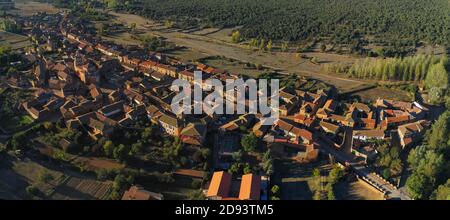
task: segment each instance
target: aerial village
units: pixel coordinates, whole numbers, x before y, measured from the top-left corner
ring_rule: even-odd
[[[2,76],[2,80],[9,88],[33,90],[32,96],[18,103],[14,110],[29,115],[36,122],[51,122],[62,128],[81,132],[84,143],[97,143],[88,152],[102,157],[107,140],[116,138],[127,131],[141,131],[151,127],[151,133],[160,138],[171,137],[168,146],[181,146],[185,159],[172,169],[173,174],[193,176],[201,180],[202,198],[214,200],[266,200],[274,198],[272,175],[277,172],[272,166],[272,158],[284,158],[303,164],[313,163],[321,157],[330,157],[343,169],[356,175],[384,194],[403,199],[404,195],[397,188],[397,183],[382,177],[370,165],[379,152],[377,146],[381,140],[405,150],[419,142],[430,124],[427,118],[429,110],[419,103],[379,99],[373,103],[341,102],[335,90],[318,90],[314,92],[284,87],[280,87],[280,118],[272,125],[261,125],[260,115],[245,114],[225,115],[208,114],[196,115],[175,114],[171,110],[171,100],[177,93],[169,89],[174,79],[183,79],[193,83],[195,71],[201,71],[203,79],[215,78],[223,81],[243,77],[236,73],[232,73],[199,63],[182,63],[161,53],[148,51],[136,46],[124,46],[103,40],[69,12],[56,14],[39,13],[29,17],[16,17],[15,22],[21,23],[35,46],[22,53],[22,60],[12,65],[29,65],[29,71]],[[145,188],[136,180],[125,192],[121,191],[119,197],[125,200],[142,199],[166,199],[157,189]],[[77,151],[74,135],[58,139],[56,146],[68,152]],[[253,152],[268,152],[262,159]],[[129,163],[145,170],[145,165]],[[152,136],[147,134],[146,139],[152,142]],[[235,97],[223,97],[235,102]]]

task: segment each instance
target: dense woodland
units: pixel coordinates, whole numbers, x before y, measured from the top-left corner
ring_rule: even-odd
[[[96,7],[132,12],[157,20],[175,22],[175,26],[185,29],[203,27],[232,27],[241,26],[240,31],[244,39],[256,38],[295,42],[323,40],[327,43],[337,47],[344,44],[353,52],[370,54],[366,46],[370,44],[376,44],[384,47],[383,51],[375,51],[387,56],[405,55],[422,42],[436,43],[442,45],[450,45],[450,4],[448,0],[398,0],[394,1],[384,0],[245,0],[236,1],[232,0],[191,0],[187,1],[177,0],[100,0],[88,2]],[[41,0],[53,2],[60,6],[69,6],[74,0]]]

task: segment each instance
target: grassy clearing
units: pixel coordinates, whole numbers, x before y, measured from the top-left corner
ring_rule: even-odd
[[[246,64],[237,60],[224,58],[225,57],[209,57],[211,58],[202,59],[201,63],[202,62],[207,65],[212,66],[216,68],[225,70],[229,72],[242,74],[245,75],[256,78],[257,77],[264,71],[263,69],[259,70],[253,67],[247,67]]]
[[[5,178],[11,178],[16,180],[9,180],[20,184],[12,186],[7,184],[11,187],[16,191],[20,191],[21,194],[26,194],[24,191],[27,185],[31,185],[35,186],[41,192],[45,195],[48,195],[52,193],[54,189],[65,177],[63,173],[58,171],[52,170],[42,165],[27,159],[22,161],[12,161],[11,173],[3,173],[4,176],[6,174]],[[42,178],[45,174],[49,179]]]
[[[195,178],[187,177],[176,177],[174,182],[170,183],[164,183],[145,181],[141,181],[140,184],[145,188],[151,191],[158,192],[164,195],[164,199],[171,200],[185,200],[189,199],[189,195],[199,190],[191,185]]]
[[[314,168],[319,168],[323,176],[328,175],[328,171],[331,169],[331,165],[325,160],[321,160],[315,163],[305,164],[300,164],[293,161],[277,161],[275,170],[280,173],[281,177],[281,181],[280,185],[281,191],[281,199],[286,200],[313,200],[313,195],[315,190],[313,182],[312,173]]]
[[[370,89],[368,90],[355,93],[352,95],[358,96],[360,97],[362,101],[368,102],[372,102],[376,100],[377,98],[390,99],[402,101],[411,101],[411,99],[410,95],[406,92],[401,90],[385,88],[386,87],[375,87],[377,88]]]

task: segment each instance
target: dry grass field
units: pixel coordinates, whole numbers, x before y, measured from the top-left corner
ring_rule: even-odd
[[[211,56],[221,56],[238,60],[244,63],[248,62],[265,66],[269,68],[291,73],[297,73],[303,75],[312,77],[334,85],[339,89],[343,91],[348,90],[348,87],[365,86],[366,82],[338,77],[322,73],[322,69],[321,64],[337,62],[344,63],[351,63],[358,59],[347,55],[343,55],[315,52],[301,54],[307,57],[317,57],[321,63],[313,64],[307,59],[303,58],[296,53],[268,52],[261,52],[250,49],[244,45],[231,43],[229,35],[234,29],[225,29],[219,30],[210,28],[189,33],[183,33],[179,31],[162,27],[159,23],[147,19],[140,16],[113,12],[108,12],[114,16],[115,21],[128,26],[132,23],[136,23],[138,31],[163,37],[177,45],[187,47],[188,49],[171,54],[183,61],[191,61],[200,58]],[[126,41],[126,38],[121,39]]]
[[[50,4],[37,2],[30,1],[18,0],[15,4],[16,9],[14,10],[9,11],[9,12],[26,16],[32,15],[37,12],[57,13],[61,10],[57,8]]]
[[[336,185],[336,198],[340,200],[383,200],[384,197],[382,193],[376,190],[361,180],[356,180],[358,181],[352,182],[342,181],[337,184]]]

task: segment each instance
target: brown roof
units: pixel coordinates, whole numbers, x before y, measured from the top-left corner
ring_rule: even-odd
[[[241,186],[240,187],[239,198],[242,200],[258,200],[260,199],[260,195],[261,177],[258,175],[251,174],[247,174],[242,176]]]
[[[98,111],[101,112],[101,113],[106,115],[107,114],[112,112],[116,110],[123,109],[124,101],[120,101],[113,103],[106,106],[105,106]]]
[[[137,186],[131,186],[130,189],[123,194],[122,200],[162,200],[163,198],[163,196],[161,194],[148,191],[141,187]]]
[[[164,123],[167,124],[168,124],[174,127],[179,127],[179,120],[175,117],[167,115],[168,114],[164,114],[160,117],[159,121]]]
[[[321,120],[320,125],[325,130],[329,132],[336,133],[339,129],[340,127],[337,125],[323,121],[322,122]]]
[[[205,124],[197,123],[190,123],[181,131],[181,135],[190,136],[202,136],[206,134],[206,132],[207,128]]]
[[[370,112],[371,110],[369,106],[365,104],[361,103],[354,103],[353,102],[352,107],[365,112]]]
[[[283,120],[278,120],[277,123],[278,127],[283,130],[288,131],[290,131],[293,127],[292,125],[287,122]]]
[[[403,116],[389,117],[386,118],[388,124],[389,123],[393,123],[404,122],[409,121],[410,117],[409,119],[409,115],[401,115]]]
[[[203,178],[205,173],[204,171],[201,171],[189,169],[179,169],[175,171],[174,174],[185,176],[188,176],[198,178]]]
[[[230,189],[231,184],[232,176],[231,174],[223,171],[218,171],[220,172],[214,172],[211,182],[208,189],[207,196],[210,197],[215,196],[224,197],[228,197],[228,196]]]
[[[186,70],[182,71],[178,74],[183,75],[185,75],[190,77],[194,77],[194,73]]]
[[[354,136],[365,136],[371,138],[383,138],[385,137],[385,133],[384,130],[377,129],[373,129],[371,130],[354,130],[353,133]]]

